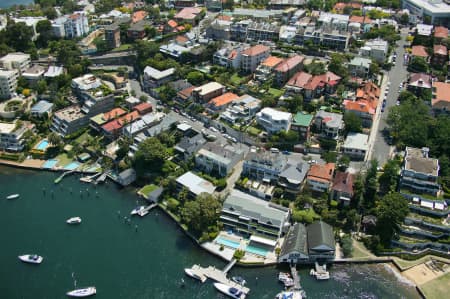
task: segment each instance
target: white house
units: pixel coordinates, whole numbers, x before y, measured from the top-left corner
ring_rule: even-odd
[[[384,40],[380,39],[376,39],[374,40],[370,40],[365,43],[364,47],[361,47],[360,52],[361,56],[368,57],[372,58],[378,62],[382,63],[385,61],[387,53],[388,53],[388,42]]]
[[[24,72],[26,69],[30,67],[31,60],[29,54],[26,54],[18,52],[19,53],[10,53],[0,58],[0,67],[3,68],[7,70],[14,70],[14,69],[18,70],[20,74]]]
[[[279,111],[272,108],[266,107],[256,114],[256,119],[257,123],[263,127],[269,133],[276,133],[282,130],[289,131],[291,125],[292,119],[292,115],[291,113]]]
[[[354,159],[362,160],[366,159],[369,148],[368,140],[369,136],[365,134],[357,133],[349,133],[342,147],[342,153]]]

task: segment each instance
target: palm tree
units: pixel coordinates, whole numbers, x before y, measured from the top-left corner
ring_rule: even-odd
[[[60,145],[62,141],[62,139],[60,135],[54,132],[53,132],[48,135],[48,140],[51,145],[56,147]]]

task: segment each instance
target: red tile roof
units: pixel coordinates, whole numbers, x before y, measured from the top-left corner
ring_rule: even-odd
[[[335,164],[333,163],[328,163],[324,165],[316,164],[312,165],[308,173],[307,178],[309,180],[313,180],[330,182],[331,183],[333,176],[333,175],[335,168]]]
[[[446,56],[448,55],[446,46],[442,45],[434,45],[433,50],[434,55],[441,55]]]
[[[196,18],[199,13],[200,15],[201,9],[202,8],[194,7],[188,7],[184,8],[174,16],[176,19],[180,19],[191,20]]]
[[[299,55],[295,55],[295,56],[285,59],[282,63],[277,66],[275,70],[279,72],[287,72],[296,67],[303,62],[304,58],[304,57]]]
[[[343,192],[349,194],[353,197],[353,175],[347,172],[343,172],[337,171],[333,180],[333,183],[332,190],[339,192]]]
[[[412,56],[415,56],[427,58],[428,56],[428,54],[425,47],[420,45],[417,45],[412,47]]]
[[[189,87],[180,91],[177,93],[178,97],[184,100],[188,99],[192,94],[192,92],[196,87],[197,86],[192,86],[190,87]]]
[[[426,88],[431,88],[431,76],[427,74],[423,73],[412,73],[410,77],[410,79],[408,85],[411,86]]]
[[[294,86],[300,88],[304,88],[305,85],[309,82],[312,77],[313,76],[303,71],[297,73],[288,81],[287,85],[292,86]]]
[[[171,28],[175,28],[179,25],[178,24],[177,22],[173,20],[169,20],[167,23],[167,25],[171,27]]]
[[[132,111],[134,112],[129,113],[126,115],[115,120],[111,121],[104,125],[102,127],[103,130],[109,133],[112,133],[118,130],[123,127],[126,123],[129,123],[136,120],[140,118],[139,113],[136,111]]]
[[[268,57],[260,64],[266,66],[270,68],[276,67],[278,65],[282,62],[283,62],[283,59],[275,56],[270,56]]]
[[[349,100],[345,100],[344,99],[343,104],[345,111],[355,111],[372,115],[372,116],[375,114],[375,110],[372,106],[370,102],[366,100],[355,101]]]
[[[152,111],[152,105],[149,103],[145,102],[137,105],[132,109],[136,111],[140,114],[144,114]]]
[[[434,37],[439,38],[448,38],[448,29],[446,27],[440,26],[436,26],[434,32]]]
[[[132,23],[136,23],[142,20],[147,16],[147,12],[145,11],[139,10],[141,11],[137,11],[133,13],[132,18]]]
[[[216,18],[219,20],[227,21],[231,21],[232,19],[232,17],[230,16],[224,15],[220,15]]]
[[[322,87],[326,85],[334,85],[338,83],[340,81],[341,77],[329,71],[324,74],[315,76],[306,84],[304,88],[310,90],[314,90],[318,88],[318,87]]]
[[[433,82],[433,87],[435,90],[434,94],[433,92],[432,107],[435,107],[436,103],[443,102],[447,104],[445,105],[450,105],[450,83],[438,82]]]
[[[121,108],[115,108],[110,111],[103,114],[102,119],[106,121],[108,121],[115,118],[119,117],[127,113],[126,112],[126,111]]]
[[[351,22],[363,24],[371,24],[372,22],[372,21],[369,17],[365,16],[352,16],[349,18],[349,22]]]
[[[255,56],[256,56],[265,52],[271,51],[270,50],[270,48],[266,46],[262,45],[256,45],[247,49],[242,52],[242,55]]]
[[[178,35],[175,40],[176,40],[177,43],[185,43],[189,41],[189,40],[186,36],[182,35]]]
[[[220,107],[228,104],[239,98],[239,96],[231,92],[228,92],[226,93],[211,100],[210,100],[208,104],[213,105],[216,107]]]

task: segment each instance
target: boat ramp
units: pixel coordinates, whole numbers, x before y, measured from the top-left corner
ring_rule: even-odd
[[[250,289],[227,278],[227,272],[235,265],[236,261],[234,258],[223,270],[217,269],[213,266],[209,266],[206,268],[200,266],[196,264],[190,269],[195,276],[203,283],[209,278],[215,281],[235,288],[243,292],[246,296],[250,291]]]

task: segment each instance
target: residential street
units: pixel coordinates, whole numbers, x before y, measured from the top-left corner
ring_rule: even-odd
[[[387,74],[387,82],[390,82],[386,106],[383,113],[381,111],[381,103],[385,93],[385,85],[381,87],[380,105],[377,111],[376,119],[374,122],[372,129],[375,135],[373,144],[370,144],[370,151],[367,160],[374,159],[378,160],[380,166],[384,165],[390,157],[393,151],[393,146],[388,145],[383,135],[383,130],[387,127],[386,120],[388,114],[389,108],[395,106],[399,93],[399,84],[407,79],[407,72],[406,67],[404,64],[404,57],[405,51],[404,46],[406,43],[405,38],[408,33],[408,28],[401,30],[401,40],[397,42],[397,46],[396,50],[397,54],[396,64],[392,68]]]

